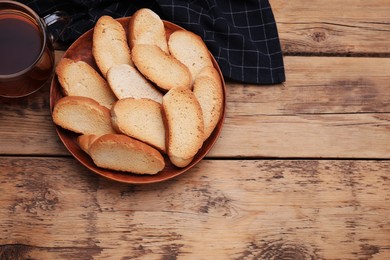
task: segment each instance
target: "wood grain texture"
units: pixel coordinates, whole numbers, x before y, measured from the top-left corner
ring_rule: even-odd
[[[43,259],[255,259],[387,259],[390,255],[390,180],[388,174],[390,161],[276,160],[206,160],[187,173],[177,178],[163,183],[143,186],[132,186],[111,182],[91,174],[70,158],[36,158],[0,157],[1,183],[0,188],[0,258]]]
[[[390,158],[390,113],[384,114],[312,115],[272,116],[253,116],[248,117],[240,116],[226,119],[226,124],[216,145],[211,151],[208,156],[228,157],[232,156],[251,157],[268,157],[319,158]]]
[[[267,86],[244,85],[235,83],[227,83],[227,113],[221,136],[208,157],[253,157],[257,156],[272,157],[321,157],[336,158],[340,157],[355,158],[390,158],[390,70],[382,69],[390,66],[390,58],[297,57],[285,57],[287,80],[283,85]],[[51,118],[48,101],[49,86],[35,94],[20,100],[0,99],[1,110],[0,115],[1,122],[0,127],[0,154],[69,155],[58,138]],[[60,57],[61,51],[56,56]]]
[[[373,113],[390,113],[390,70],[384,68],[390,68],[390,58],[383,58],[307,57],[296,57],[289,56],[284,58],[287,81],[280,85],[262,86],[233,83],[228,84],[228,108],[235,114],[289,115],[300,114],[328,114]]]
[[[271,0],[270,2],[277,24],[283,52],[290,55],[334,55],[347,56],[351,55],[376,56],[383,56],[390,57],[390,52],[389,48],[390,42],[390,2],[386,0],[374,0],[367,4],[367,1],[359,0],[347,0],[343,1],[333,0],[328,1],[314,0],[309,2],[302,0],[289,1],[279,0]]]
[[[271,0],[283,50],[287,81],[280,85],[268,86],[245,85],[233,82],[227,83],[227,115],[221,136],[208,156],[192,169],[179,177],[159,184],[134,186],[109,181],[90,172],[69,155],[57,136],[50,114],[48,85],[29,97],[13,100],[0,98],[0,259],[284,259],[390,259],[390,69],[390,2],[386,0],[304,1]],[[56,54],[57,61],[63,56],[59,50]]]

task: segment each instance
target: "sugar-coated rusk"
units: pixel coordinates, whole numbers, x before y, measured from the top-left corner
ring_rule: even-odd
[[[154,148],[144,143],[122,134],[107,134],[94,139],[88,146],[87,151],[90,156],[96,165],[103,168],[119,171],[129,172],[137,174],[155,174],[161,171],[165,166],[165,162],[163,156]],[[84,142],[83,138],[90,138],[81,136],[78,140],[79,143]]]
[[[201,37],[192,32],[185,30],[177,30],[170,35],[168,43],[170,54],[186,66],[187,66],[194,81],[197,75],[204,67],[213,66],[212,60],[209,52],[207,47],[201,38]]]
[[[58,64],[56,68],[56,73],[64,94],[70,96],[82,96],[91,98],[95,100],[102,105],[110,109],[112,105],[117,99],[106,81],[94,68],[87,63],[83,61],[77,61],[66,58],[63,58]]]
[[[57,101],[53,109],[52,116],[54,123],[68,130],[82,134],[93,134],[100,135],[110,133],[116,133],[111,124],[111,118],[109,109],[101,105],[96,101],[90,98],[77,96],[65,96]]]
[[[111,110],[111,115],[113,127],[116,131],[127,135],[151,145],[161,151],[166,152],[165,135],[165,127],[163,121],[161,104],[149,99],[142,99],[126,98],[117,101],[113,106]]]
[[[129,44],[131,48],[138,44],[146,44],[155,45],[161,48],[164,52],[169,53],[164,24],[158,15],[150,9],[142,8],[137,11],[131,16],[129,24]]]
[[[207,139],[211,134],[218,123],[222,112],[223,106],[223,88],[221,79],[217,70],[213,67],[206,67],[200,71],[194,82],[193,91],[201,106],[204,122],[204,138]]]
[[[127,97],[140,98],[146,98],[151,99],[159,103],[162,103],[162,93],[158,90],[135,68],[127,64],[118,64],[110,68],[107,74],[107,80],[112,90],[115,94],[118,99],[129,98]]]
[[[188,165],[202,146],[204,139],[204,125],[201,107],[197,99],[191,90],[187,88],[173,88],[163,96],[163,105],[164,117],[167,128],[167,150],[169,158],[173,164],[179,167],[184,167]]]
[[[98,19],[93,31],[92,53],[95,60],[103,76],[106,77],[107,72],[113,65],[118,64],[126,64],[133,65],[131,58],[131,54],[130,49],[128,45],[127,39],[127,35],[122,25],[117,21],[113,18],[109,16],[103,16]]]
[[[182,87],[190,89],[192,86],[192,81],[191,74],[187,67],[176,59],[170,55],[161,50],[158,46],[154,45],[136,44],[132,50],[132,58],[135,65],[140,72],[148,79],[154,83],[160,88],[165,91],[172,89],[170,88]]]

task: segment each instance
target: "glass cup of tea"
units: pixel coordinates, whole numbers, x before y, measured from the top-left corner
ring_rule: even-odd
[[[65,19],[57,14],[49,15],[44,18],[40,18],[32,9],[20,3],[13,1],[0,1],[0,96],[5,97],[13,98],[26,96],[35,92],[45,85],[50,79],[53,73],[54,67],[54,52],[52,39],[47,30],[48,23],[52,24],[61,19]]]

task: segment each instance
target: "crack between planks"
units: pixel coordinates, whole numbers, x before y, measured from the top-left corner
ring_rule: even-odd
[[[390,161],[390,157],[388,158],[379,158],[357,157],[341,157],[343,158],[337,157],[274,157],[252,156],[246,156],[228,157],[224,157],[220,156],[222,157],[206,157],[201,160],[208,161],[239,161],[243,160],[248,161],[265,161],[269,160],[280,161],[382,161],[386,162]]]
[[[377,53],[373,52],[369,53],[365,52],[365,53],[342,52],[302,52],[296,51],[298,52],[290,51],[283,51],[283,55],[286,56],[290,56],[294,57],[298,56],[307,57],[356,57],[377,58],[390,58],[390,53],[384,52],[386,53]]]
[[[305,115],[309,116],[334,115],[373,115],[390,114],[390,112],[333,112],[313,113],[307,113],[303,112],[301,113],[297,112],[299,113],[287,114],[264,114],[260,113],[247,115],[226,116],[226,118],[248,117],[260,116],[275,117],[291,117]],[[386,120],[384,121],[388,121],[390,120]],[[245,102],[248,103],[250,102]]]
[[[388,161],[390,160],[390,158],[382,158],[360,157],[309,157],[311,156],[303,157],[290,157],[264,156],[258,155],[260,156],[242,156],[238,155],[236,156],[207,156],[202,159],[206,161],[208,160],[212,161],[213,160],[226,160],[224,161],[232,160],[236,160],[234,161],[241,160],[359,160]],[[62,159],[60,158],[67,159],[76,159],[72,156],[54,155],[49,155],[51,156],[43,155],[24,155],[12,154],[8,155],[4,154],[0,154],[0,158],[29,158],[36,159],[53,158]]]
[[[278,22],[278,24],[295,25],[311,25],[312,27],[309,28],[313,28],[313,24],[314,25],[330,25],[340,27],[354,28],[359,29],[363,29],[375,31],[380,31],[389,32],[390,30],[388,29],[379,29],[371,27],[355,25],[344,24],[340,23],[324,22]],[[374,22],[360,21],[360,23],[365,24],[370,24],[385,25],[389,25],[388,23]],[[329,29],[327,28],[322,28],[318,26],[314,26],[317,28],[318,27],[322,29]]]
[[[18,259],[20,259],[17,257],[22,257],[26,254],[32,250],[37,250],[60,251],[76,251],[80,254],[80,251],[89,252],[94,251],[92,252],[96,252],[92,254],[99,254],[103,249],[100,247],[96,245],[92,246],[81,247],[73,246],[65,246],[67,247],[55,246],[52,247],[48,246],[41,246],[31,245],[20,243],[11,243],[7,244],[0,244],[0,259],[3,259],[2,257],[6,257],[4,259],[14,259],[14,257]],[[9,257],[11,258],[6,258]]]

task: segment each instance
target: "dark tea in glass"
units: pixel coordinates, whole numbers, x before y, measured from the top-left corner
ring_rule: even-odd
[[[0,96],[7,97],[20,97],[28,95],[38,90],[50,79],[53,72],[54,62],[54,54],[51,42],[46,31],[46,26],[42,19],[31,9],[19,3],[11,1],[0,1]]]

